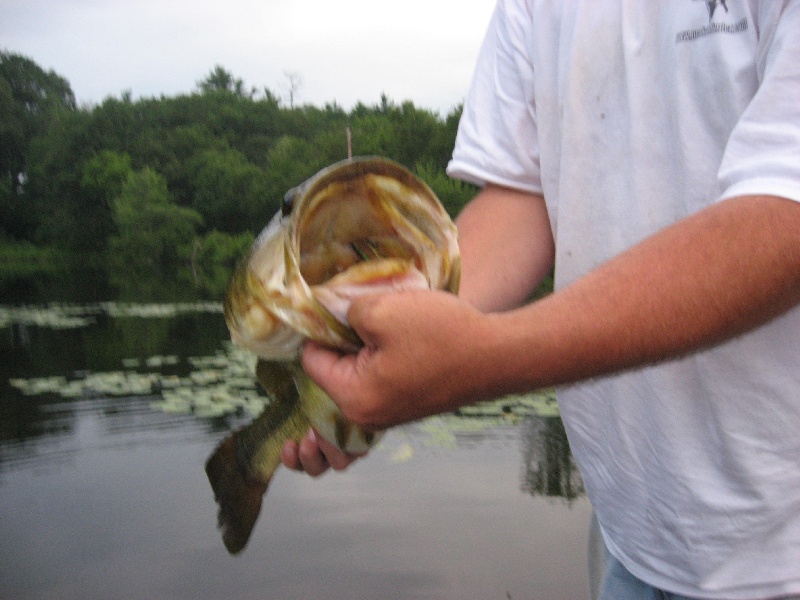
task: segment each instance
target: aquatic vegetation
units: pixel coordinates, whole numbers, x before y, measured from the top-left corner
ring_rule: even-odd
[[[256,357],[227,341],[221,341],[219,349],[212,355],[183,357],[173,354],[158,354],[146,357],[127,357],[120,360],[119,368],[108,371],[94,371],[10,379],[9,384],[25,396],[49,395],[68,400],[100,398],[150,397],[149,406],[153,410],[176,415],[192,415],[203,418],[231,415],[254,417],[261,413],[269,399],[258,386],[254,374]],[[549,390],[537,393],[506,397],[465,407],[454,413],[432,417],[414,425],[427,436],[425,444],[434,447],[454,447],[491,429],[516,425],[529,415],[545,417],[559,415],[554,393]],[[190,313],[222,313],[222,304],[210,302],[155,304],[105,302],[86,305],[56,304],[21,307],[0,306],[0,328],[18,324],[59,330],[92,326],[99,315],[117,318],[167,319]],[[408,460],[412,455],[405,450],[401,460]]]
[[[427,418],[418,424],[419,429],[426,433],[426,444],[430,446],[449,448],[455,448],[475,438],[482,438],[487,431],[506,427],[516,427],[525,419],[531,416],[546,418],[560,416],[553,389],[548,389],[532,393],[506,396],[493,400],[463,407],[456,411]]]
[[[246,413],[254,417],[263,410],[266,398],[258,392],[253,373],[255,358],[225,341],[219,351],[211,356],[187,357],[190,373],[180,376],[167,371],[181,363],[181,359],[174,355],[155,355],[142,360],[134,358],[123,359],[120,370],[100,372],[82,372],[68,376],[62,375],[28,378],[14,378],[8,382],[26,396],[49,394],[67,399],[76,399],[102,397],[152,396],[151,409],[174,414],[191,414],[201,417],[207,417]],[[150,311],[150,314],[163,314],[163,311]]]
[[[222,313],[222,303],[209,302],[148,304],[109,302],[88,305],[52,303],[46,305],[26,306],[0,306],[0,329],[14,325],[27,325],[53,329],[73,329],[85,327],[95,323],[98,316],[103,314],[113,318],[169,318],[188,313]]]
[[[24,306],[18,307],[0,306],[0,329],[14,325],[29,325],[53,329],[71,329],[84,327],[94,322],[97,309],[88,307],[69,305],[52,304],[45,306]]]

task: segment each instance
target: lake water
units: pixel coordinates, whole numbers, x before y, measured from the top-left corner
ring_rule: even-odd
[[[273,480],[250,542],[241,555],[229,556],[216,529],[216,506],[204,470],[204,461],[229,431],[250,421],[266,400],[255,387],[251,358],[230,346],[219,306],[214,303],[81,303],[14,306],[0,298],[0,589],[1,599],[328,599],[586,599],[586,546],[590,509],[569,452],[553,399],[546,395],[512,398],[454,415],[441,416],[390,431],[378,447],[343,473],[329,473],[317,479],[280,470]]]

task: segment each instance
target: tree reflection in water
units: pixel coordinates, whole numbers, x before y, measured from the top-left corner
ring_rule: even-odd
[[[582,478],[571,453],[566,433],[560,416],[539,416],[534,414],[527,417],[521,424],[521,436],[523,447],[523,474],[522,489],[532,495],[564,499],[570,501],[585,495],[585,490]]]

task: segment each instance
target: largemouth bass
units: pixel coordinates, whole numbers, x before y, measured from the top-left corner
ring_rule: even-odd
[[[353,158],[330,166],[286,194],[283,208],[259,235],[249,253],[233,275],[223,309],[233,342],[257,354],[256,376],[270,398],[264,411],[249,425],[229,436],[206,462],[206,471],[219,507],[219,524],[226,548],[234,555],[245,547],[259,513],[263,496],[280,461],[280,451],[287,439],[301,440],[310,426],[341,450],[353,453],[366,451],[380,435],[349,424],[330,397],[303,372],[298,356],[306,339],[347,351],[357,351],[363,343],[347,323],[347,312],[353,297],[383,291],[424,288],[457,292],[460,276],[460,260],[456,228],[432,190],[406,168],[380,157]]]

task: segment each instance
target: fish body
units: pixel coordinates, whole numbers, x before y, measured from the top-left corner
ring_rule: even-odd
[[[327,167],[286,195],[283,208],[263,230],[233,276],[223,307],[233,342],[257,354],[256,377],[271,399],[262,414],[223,442],[205,465],[219,508],[219,522],[227,550],[235,554],[244,548],[257,518],[263,496],[280,461],[280,450],[288,439],[300,440],[311,425],[327,440],[346,452],[365,452],[381,434],[364,430],[348,422],[328,395],[303,372],[298,356],[306,339],[346,351],[357,351],[363,344],[346,320],[351,300],[362,294],[409,289],[438,289],[457,293],[460,276],[460,260],[456,227],[430,188],[404,167],[381,157],[352,158]]]

